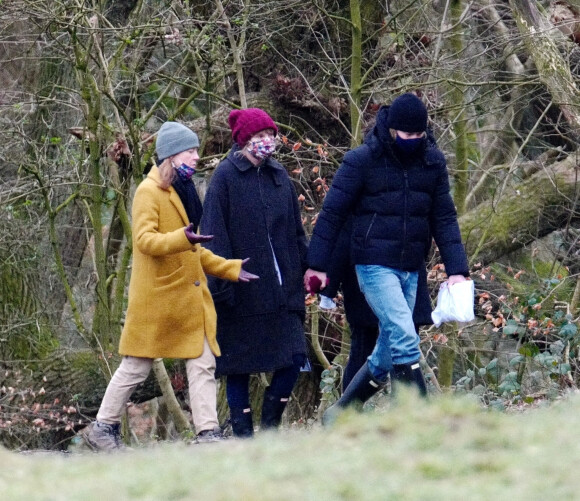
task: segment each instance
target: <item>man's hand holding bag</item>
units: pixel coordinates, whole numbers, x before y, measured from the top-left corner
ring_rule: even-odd
[[[461,322],[469,322],[475,318],[474,311],[474,282],[471,280],[466,280],[454,284],[450,286],[447,282],[441,284],[438,295],[436,308],[431,315],[435,326],[439,327],[441,323],[454,321]]]

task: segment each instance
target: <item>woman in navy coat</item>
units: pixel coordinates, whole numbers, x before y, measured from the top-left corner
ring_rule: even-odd
[[[284,167],[272,158],[278,128],[266,112],[257,108],[231,111],[229,119],[234,145],[227,158],[220,163],[212,177],[204,202],[201,233],[215,236],[205,247],[226,258],[249,257],[247,269],[261,278],[242,289],[223,280],[211,278],[209,284],[218,313],[217,338],[223,355],[217,359],[216,376],[227,375],[226,389],[234,436],[248,437],[254,433],[249,398],[249,377],[251,373],[273,372],[271,384],[265,392],[261,423],[262,429],[277,427],[306,357],[306,344],[303,326],[305,311],[302,276],[306,268],[307,241],[302,224],[296,192]]]

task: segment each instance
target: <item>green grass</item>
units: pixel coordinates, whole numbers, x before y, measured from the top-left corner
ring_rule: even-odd
[[[578,499],[580,495],[580,449],[577,436],[580,422],[580,396],[572,396],[546,407],[511,415],[485,410],[468,399],[453,397],[433,398],[427,403],[402,394],[399,403],[389,410],[344,415],[329,430],[316,426],[311,430],[285,430],[277,434],[264,433],[249,441],[229,440],[222,443],[190,446],[167,443],[119,454],[26,455],[0,450],[0,495],[3,500],[202,500],[206,501],[315,500],[526,500]]]

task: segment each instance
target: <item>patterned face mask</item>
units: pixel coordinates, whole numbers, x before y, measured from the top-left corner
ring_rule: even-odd
[[[195,172],[195,168],[188,165],[184,163],[183,163],[178,167],[173,166],[176,170],[178,174],[183,181],[187,181],[191,179],[191,178]]]
[[[248,148],[249,153],[253,155],[256,159],[261,160],[268,157],[272,156],[276,148],[276,144],[274,139],[262,139],[262,140],[250,142]]]

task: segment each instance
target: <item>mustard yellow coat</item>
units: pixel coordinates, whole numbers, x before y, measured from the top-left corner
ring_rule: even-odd
[[[132,205],[132,219],[133,265],[129,288],[129,300],[125,325],[121,336],[119,350],[121,355],[148,358],[197,358],[202,354],[205,336],[214,355],[219,356],[220,351],[216,338],[216,314],[213,301],[207,285],[206,274],[237,282],[241,267],[241,260],[227,260],[196,244],[192,245],[185,236],[184,229],[189,223],[184,206],[173,187],[166,189],[160,188],[160,179],[157,167],[153,167],[148,176],[137,188]]]

